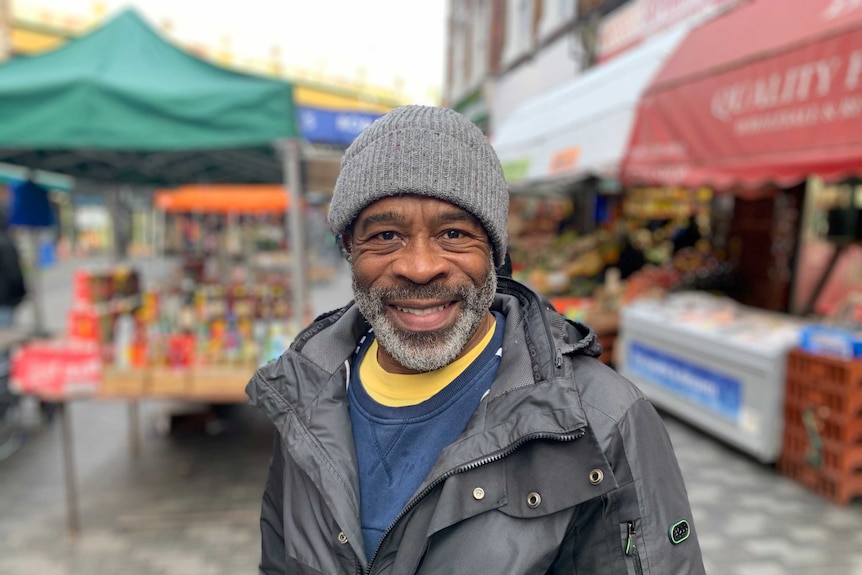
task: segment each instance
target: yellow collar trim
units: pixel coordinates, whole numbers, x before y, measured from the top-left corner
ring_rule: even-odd
[[[462,357],[437,371],[415,374],[396,374],[387,372],[379,363],[377,356],[379,347],[376,338],[370,345],[359,367],[359,376],[365,390],[372,399],[387,407],[401,407],[419,404],[434,396],[465,371],[487,346],[492,338],[496,324],[494,320],[480,342]]]

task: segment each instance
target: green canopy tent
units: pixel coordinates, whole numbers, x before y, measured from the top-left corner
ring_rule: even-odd
[[[55,51],[32,57],[16,58],[0,66],[0,161],[92,180],[163,186],[195,181],[249,183],[282,181],[281,161],[271,142],[297,136],[291,84],[280,80],[242,74],[207,63],[170,44],[149,27],[136,12],[129,10],[119,14],[105,25]]]
[[[150,187],[167,187],[188,183],[263,183],[286,182],[294,206],[300,206],[300,153],[291,84],[284,81],[233,72],[200,60],[164,40],[131,9],[121,13],[101,27],[49,53],[14,59],[0,66],[0,162],[63,174],[87,181]],[[296,264],[296,303],[304,302],[305,268],[301,263],[304,251],[301,219],[296,209],[291,211],[291,243]]]

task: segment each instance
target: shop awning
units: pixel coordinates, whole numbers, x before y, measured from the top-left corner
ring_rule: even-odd
[[[606,178],[617,178],[639,98],[666,57],[672,52],[684,35],[684,30],[675,30],[662,35],[604,65],[594,68],[551,91],[529,101],[512,113],[496,130],[491,141],[503,165],[506,177],[516,192],[518,188],[535,189],[578,180],[591,176]]]
[[[668,60],[642,99],[623,169],[623,180],[630,184],[679,185],[689,187],[707,185],[719,190],[734,187],[756,187],[769,182],[784,186],[798,183],[814,173],[830,181],[862,173],[862,3],[830,0],[755,0],[692,31]]]
[[[216,213],[226,214],[283,213],[288,209],[289,199],[284,187],[277,185],[188,185],[173,189],[157,190],[153,201],[157,208],[167,212]]]

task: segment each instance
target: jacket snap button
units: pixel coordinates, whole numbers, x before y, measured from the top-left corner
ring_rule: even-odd
[[[339,543],[344,544],[348,542],[348,538],[347,537],[343,531],[340,531],[337,536]]]
[[[538,507],[541,503],[541,496],[536,492],[530,492],[527,497],[527,503],[528,507],[534,509]]]
[[[482,500],[485,496],[485,490],[480,487],[478,487],[473,490],[472,494],[475,500]]]
[[[589,482],[593,485],[599,485],[603,480],[603,472],[599,469],[593,469],[589,474]]]

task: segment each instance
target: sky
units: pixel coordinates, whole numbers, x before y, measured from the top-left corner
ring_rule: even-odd
[[[288,70],[316,71],[326,78],[365,79],[369,84],[387,89],[401,88],[400,92],[414,103],[438,103],[444,77],[446,0],[95,0],[12,0],[16,12],[46,9],[58,14],[77,15],[90,18],[101,9],[109,16],[128,6],[136,7],[154,26],[170,19],[172,36],[180,41],[206,45],[216,49],[227,45],[239,60],[268,58],[274,45],[279,47],[283,65]]]

